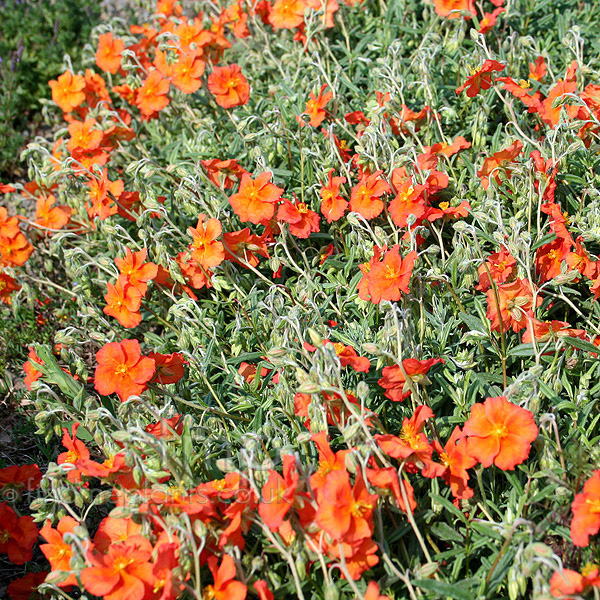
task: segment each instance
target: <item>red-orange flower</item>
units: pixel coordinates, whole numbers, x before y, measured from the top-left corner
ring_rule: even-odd
[[[49,562],[52,571],[73,571],[70,562],[73,555],[72,548],[70,544],[64,541],[64,535],[72,532],[80,523],[68,515],[59,520],[56,530],[51,527],[51,523],[48,519],[39,533],[48,543],[40,545],[40,549]],[[75,574],[71,572],[66,579],[57,584],[60,587],[66,587],[77,584],[77,578]]]
[[[37,600],[39,596],[36,591],[39,586],[44,583],[48,573],[47,571],[40,571],[36,572],[31,572],[22,577],[12,580],[6,589],[6,591],[10,600]]]
[[[480,265],[478,269],[479,278],[479,282],[475,289],[482,291],[486,291],[491,287],[490,274],[493,281],[497,284],[505,283],[509,279],[515,274],[516,259],[512,256],[505,246],[501,245],[500,251],[490,254],[485,264]]]
[[[127,247],[125,258],[115,257],[115,264],[119,270],[122,276],[126,278],[128,283],[139,290],[142,295],[146,294],[147,286],[147,282],[155,278],[158,272],[158,267],[155,263],[149,262],[144,262],[147,257],[147,249],[145,248],[134,253]]]
[[[408,294],[409,292],[409,283],[417,253],[413,251],[409,252],[403,259],[399,252],[399,246],[395,245],[392,249],[386,252],[381,262],[377,262],[370,268],[368,290],[371,302],[378,304],[383,300],[396,301],[401,298],[402,292]]]
[[[183,377],[184,371],[184,365],[188,362],[181,353],[172,353],[167,355],[151,352],[147,356],[154,360],[156,370],[152,381],[162,384],[168,384],[177,382]]]
[[[146,384],[154,377],[155,367],[155,361],[147,357],[142,357],[140,344],[137,340],[126,339],[121,342],[108,343],[96,353],[97,366],[95,372],[94,386],[101,395],[116,393],[123,402],[133,395],[140,395],[146,388]]]
[[[18,516],[12,508],[5,502],[0,505],[0,554],[7,554],[10,561],[17,565],[21,565],[31,560],[33,556],[32,551],[38,536],[38,531],[32,516]]]
[[[35,368],[35,364],[44,364],[37,355],[34,349],[30,348],[28,355],[28,361],[24,362],[23,369],[26,375],[24,382],[27,387],[30,391],[33,383],[42,377],[43,373],[39,370]]]
[[[293,504],[299,481],[299,475],[296,469],[295,462],[295,457],[292,455],[286,455],[282,457],[283,463],[283,476],[274,470],[269,471],[269,476],[261,491],[261,501],[259,505],[258,510],[260,516],[269,529],[276,531],[282,524],[286,516]]]
[[[267,247],[263,237],[252,234],[248,227],[238,231],[225,233],[223,237],[223,242],[226,259],[247,267],[246,263],[255,268],[259,263],[257,254],[265,258],[269,258]]]
[[[484,403],[477,403],[472,406],[470,417],[464,425],[463,434],[468,436],[467,445],[469,454],[479,461],[485,468],[494,464],[502,470],[511,470],[526,460],[529,455],[531,444],[537,437],[538,429],[531,412],[508,401],[506,397],[487,398]]]
[[[457,425],[444,447],[437,440],[433,440],[433,445],[438,455],[440,463],[428,462],[423,472],[424,477],[441,477],[450,487],[454,498],[471,498],[475,492],[468,486],[469,477],[467,470],[476,465],[477,461],[469,452],[466,441],[462,434],[461,429]]]
[[[83,91],[85,87],[85,78],[79,75],[73,75],[69,70],[56,79],[49,82],[52,92],[52,99],[65,113],[69,113],[82,104],[85,99],[85,95]]]
[[[467,88],[467,96],[472,98],[478,94],[482,89],[485,90],[490,89],[492,82],[490,73],[501,71],[505,68],[505,65],[493,60],[486,60],[480,68],[472,71],[470,76],[468,77],[463,85],[456,89],[456,93],[460,94]]]
[[[387,182],[380,178],[382,171],[378,171],[370,175],[363,175],[358,183],[351,189],[351,197],[349,205],[350,210],[359,214],[366,219],[372,219],[376,217],[383,211],[384,203],[381,198],[384,194],[390,192],[391,188]]]
[[[269,23],[276,29],[292,29],[301,26],[304,21],[303,15],[307,7],[307,0],[276,0],[271,7],[268,17]]]
[[[325,92],[327,85],[326,84],[321,87],[320,93],[316,96],[311,90],[309,101],[308,99],[304,112],[310,116],[309,124],[313,127],[318,127],[322,123],[328,113],[325,108],[328,102],[333,98],[333,94],[331,91]]]
[[[6,237],[0,234],[0,266],[23,266],[32,254],[34,250],[33,246],[29,243],[24,235],[20,231],[13,237]]]
[[[461,11],[465,11],[469,13],[473,16],[476,14],[475,11],[474,0],[433,0],[434,4],[434,9],[437,14],[442,17],[446,17],[450,19],[462,17]],[[469,15],[465,18],[471,18]]]
[[[587,546],[589,543],[589,536],[597,534],[600,530],[600,470],[596,470],[593,474],[585,483],[582,492],[577,494],[571,506],[573,517],[570,528],[572,541],[577,546]]]
[[[502,183],[498,174],[501,168],[509,179],[511,172],[508,167],[521,152],[523,145],[520,140],[516,140],[507,148],[495,153],[490,157],[486,158],[483,163],[482,167],[476,174],[481,178],[483,189],[489,188],[490,178],[492,174],[498,184]]]
[[[219,566],[217,557],[211,556],[208,560],[208,565],[213,577],[214,584],[203,586],[203,594],[212,600],[245,600],[247,593],[247,589],[246,585],[239,581],[235,581],[236,571],[234,562],[230,555],[224,555],[221,563]]]
[[[162,110],[169,104],[169,100],[168,96],[170,85],[169,79],[163,77],[158,70],[153,70],[148,76],[141,87],[136,90],[136,104],[143,116],[149,117]]]
[[[115,284],[107,283],[107,293],[104,297],[107,304],[103,310],[104,313],[115,318],[123,327],[132,328],[140,324],[142,319],[140,309],[143,296],[139,289],[129,283],[128,279],[124,275],[120,275]]]
[[[357,476],[356,483],[352,487],[347,470],[336,470],[329,474],[320,494],[316,518],[317,524],[332,538],[336,540],[344,539],[347,543],[355,543],[370,537],[373,531],[372,514],[378,499],[377,495],[369,494],[362,476]]]
[[[195,92],[201,87],[201,78],[205,69],[205,63],[199,57],[197,52],[191,51],[192,52],[180,55],[178,62],[173,65],[171,77],[171,83],[185,94],[190,94]]]
[[[38,198],[36,202],[36,217],[35,222],[40,226],[56,230],[62,229],[69,221],[71,216],[71,208],[65,205],[61,205],[53,206],[57,200],[52,193],[47,196],[43,195]]]
[[[416,472],[424,467],[431,459],[433,449],[423,431],[426,421],[434,416],[433,412],[427,405],[419,405],[410,418],[404,418],[401,431],[398,436],[390,434],[379,434],[374,437],[383,451],[393,458],[404,461],[409,460],[406,465],[408,472]]]
[[[154,579],[150,560],[152,553],[152,547],[149,541],[139,535],[131,537],[127,542],[110,544],[105,555],[95,552],[88,552],[87,559],[91,566],[82,570],[80,577],[86,591],[96,596],[102,596],[106,600],[142,600],[151,594],[154,586]]]
[[[386,390],[384,396],[393,401],[402,401],[410,395],[411,389],[411,385],[427,385],[431,383],[426,374],[433,365],[439,363],[444,363],[443,358],[433,358],[425,360],[419,360],[410,358],[402,360],[402,367],[395,365],[384,367],[382,374],[382,378],[378,379],[378,384]],[[407,382],[407,377],[411,383]]]
[[[209,218],[205,223],[206,215],[200,213],[196,228],[189,228],[188,233],[192,236],[193,240],[189,247],[191,254],[191,258],[195,261],[202,267],[207,270],[218,266],[225,258],[224,248],[222,243],[216,239],[222,234],[222,227],[220,222],[214,218]]]
[[[72,427],[72,433],[70,436],[67,428],[63,427],[63,434],[62,443],[67,451],[59,454],[57,458],[57,464],[61,465],[67,463],[75,468],[68,470],[67,476],[68,480],[74,482],[81,480],[81,474],[76,467],[77,463],[81,460],[85,461],[90,459],[90,454],[88,449],[82,441],[77,438],[77,430],[79,427],[79,423],[75,422]]]
[[[21,286],[17,283],[15,279],[6,273],[0,271],[0,301],[5,304],[10,305],[12,293],[21,289]]]
[[[581,573],[568,569],[554,572],[550,580],[550,590],[553,597],[564,599],[579,598],[587,592],[593,586],[600,587],[600,570],[598,566],[594,564],[587,564],[581,569]]]
[[[319,223],[320,219],[319,215],[313,211],[303,202],[299,202],[293,203],[284,198],[282,204],[278,207],[277,220],[288,223],[290,234],[298,238],[304,239],[309,237],[311,233],[319,231],[320,227]]]
[[[208,77],[208,85],[209,91],[213,94],[218,105],[226,109],[246,104],[249,98],[250,87],[246,78],[243,74],[240,66],[236,64],[232,64],[224,67],[215,67],[213,71]]]
[[[320,210],[325,217],[328,223],[339,220],[343,215],[349,203],[340,196],[340,186],[346,182],[346,177],[333,177],[333,168],[328,175],[328,183],[323,185],[319,192],[322,199]]]
[[[37,464],[29,464],[20,466],[14,465],[0,469],[0,490],[9,487],[15,490],[20,491],[24,489],[31,491],[38,488],[43,475]]]
[[[267,171],[259,175],[253,180],[250,175],[244,174],[241,181],[239,191],[230,197],[229,201],[233,209],[240,219],[245,222],[251,222],[255,224],[270,220],[275,215],[276,203],[279,201],[284,190],[270,183],[272,173]]]
[[[492,289],[487,290],[487,302],[488,306],[486,316],[491,322],[491,330],[506,332],[511,326],[515,333],[527,326],[528,318],[533,318],[533,294],[529,281],[519,278],[512,282],[497,286],[498,303],[496,299],[496,292]],[[536,306],[540,305],[542,301],[538,294]]]
[[[122,53],[125,47],[123,40],[113,37],[112,33],[108,32],[99,36],[99,41],[98,48],[95,55],[96,63],[99,68],[104,71],[116,74],[120,67],[122,57]]]

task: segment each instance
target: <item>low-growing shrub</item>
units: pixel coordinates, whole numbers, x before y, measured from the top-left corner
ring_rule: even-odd
[[[5,490],[18,490],[1,503],[0,550],[17,566],[31,561],[38,536],[49,566],[11,584],[7,593],[38,589],[54,598],[97,597],[109,600],[336,598],[562,598],[599,593],[600,465],[598,270],[600,90],[596,30],[600,9],[595,3],[445,0],[431,2],[284,0],[194,6],[159,0],[154,17],[132,25],[116,19],[93,32],[88,62],[57,72],[49,84],[66,122],[53,141],[28,147],[29,183],[2,186],[20,217],[0,209],[1,296],[10,312],[25,306],[40,290],[71,305],[51,344],[33,343],[24,368],[40,436],[60,438],[63,447],[42,475],[34,464],[0,472]]]

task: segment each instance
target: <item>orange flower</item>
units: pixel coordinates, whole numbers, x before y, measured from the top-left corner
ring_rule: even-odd
[[[35,222],[39,225],[46,228],[57,230],[61,229],[69,222],[72,212],[70,207],[63,205],[53,206],[57,199],[51,194],[47,196],[43,195],[38,198],[36,202],[36,218]]]
[[[142,530],[142,526],[136,523],[130,518],[119,518],[105,517],[100,523],[94,537],[94,549],[106,554],[111,544],[127,542],[127,540],[133,536],[141,535]]]
[[[527,323],[527,329],[524,333],[522,339],[522,343],[531,343],[534,338],[540,341],[546,341],[553,338],[568,337],[576,337],[582,339],[587,339],[587,333],[583,330],[572,329],[567,322],[555,320],[542,322],[532,318],[530,322]]]
[[[401,298],[401,293],[409,293],[409,283],[417,253],[412,251],[402,258],[399,253],[399,246],[395,245],[392,249],[386,252],[382,261],[374,264],[371,268],[369,275],[369,279],[368,290],[371,302],[378,304],[383,300],[396,301]]]
[[[477,460],[469,454],[466,441],[461,431],[460,427],[456,426],[444,447],[435,439],[433,445],[439,457],[440,463],[428,462],[422,473],[427,478],[441,477],[450,486],[452,495],[456,498],[471,498],[475,492],[468,486],[469,476],[466,471],[477,464]]]
[[[12,508],[5,502],[0,505],[0,554],[7,554],[10,561],[16,565],[21,565],[31,560],[33,556],[32,551],[38,536],[38,531],[32,516],[18,516]]]
[[[315,96],[315,93],[311,91],[310,98],[307,102],[304,112],[310,116],[309,124],[313,127],[318,127],[324,120],[327,114],[325,107],[331,98],[333,98],[333,93],[330,91],[324,94],[327,84],[322,86],[318,96]]]
[[[117,213],[117,206],[114,201],[115,198],[117,201],[124,190],[124,185],[122,180],[112,181],[108,179],[108,170],[104,169],[101,176],[91,178],[87,183],[89,190],[89,199],[92,206],[87,208],[90,218],[98,216],[101,221]]]
[[[489,398],[483,403],[474,404],[471,409],[470,417],[464,425],[463,434],[468,436],[467,445],[469,454],[480,462],[485,468],[494,464],[502,470],[511,470],[526,460],[529,455],[531,444],[538,436],[538,428],[530,411],[515,405],[508,401],[505,396],[493,398]]]
[[[142,318],[139,311],[140,309],[143,295],[139,289],[129,283],[127,277],[120,275],[115,284],[107,283],[107,294],[103,297],[107,303],[103,310],[105,314],[115,317],[122,326],[128,328],[133,328],[140,324]]]
[[[370,581],[368,585],[364,596],[364,600],[390,600],[389,596],[381,595],[380,590],[378,583],[374,581]]]
[[[6,273],[0,272],[0,301],[7,305],[11,305],[11,299],[12,293],[21,289],[21,286],[17,283],[15,279]]]
[[[382,378],[379,379],[378,384],[386,390],[385,397],[395,402],[402,401],[410,395],[411,391],[411,386],[405,378],[405,374],[413,385],[420,385],[424,386],[431,383],[426,374],[433,365],[439,363],[444,363],[443,358],[433,358],[425,360],[419,360],[411,358],[402,360],[402,369],[399,365],[385,366],[382,372]]]
[[[503,7],[496,8],[492,13],[485,12],[483,16],[480,21],[480,27],[478,31],[483,34],[491,30],[496,24],[497,19],[499,15],[507,10]]]
[[[261,501],[258,508],[259,515],[270,530],[275,531],[281,526],[286,516],[293,504],[299,481],[299,475],[296,469],[295,462],[296,458],[292,455],[286,455],[282,457],[283,463],[283,476],[274,470],[270,470],[268,479],[261,491]]]
[[[48,543],[40,545],[40,549],[49,562],[52,571],[63,571],[70,572],[72,569],[70,562],[73,555],[71,545],[64,541],[64,535],[68,533],[73,533],[74,529],[79,526],[79,522],[68,515],[60,519],[56,529],[52,529],[50,520],[47,520],[39,533]],[[73,585],[77,585],[77,578],[75,573],[70,573],[66,579],[57,584],[60,587],[67,587]]]
[[[570,528],[572,541],[577,546],[588,546],[590,535],[596,535],[600,530],[600,470],[596,470],[590,478],[585,482],[582,493],[577,493],[571,506],[573,517]]]
[[[581,573],[568,569],[554,572],[550,580],[551,596],[564,599],[579,598],[586,593],[592,586],[600,587],[600,570],[598,566],[594,564],[587,564],[582,568]]]
[[[125,401],[132,395],[140,395],[146,388],[146,384],[154,377],[155,363],[151,358],[141,356],[141,348],[138,340],[126,339],[121,342],[108,343],[96,353],[97,366],[95,372],[94,386],[101,395],[108,395],[116,392],[121,400]]]
[[[243,174],[248,172],[244,168],[240,166],[237,160],[233,159],[224,160],[214,159],[209,160],[204,160],[200,161],[206,170],[208,179],[218,188],[229,189],[234,187],[234,178],[239,181]]]
[[[43,475],[37,464],[26,464],[28,465],[17,466],[15,465],[0,469],[0,490],[9,487],[18,492],[24,489],[32,491],[38,488]]]
[[[189,228],[188,233],[192,236],[193,240],[189,247],[191,254],[191,258],[195,261],[203,268],[208,270],[217,266],[225,259],[225,254],[223,244],[216,240],[222,234],[222,227],[220,222],[214,218],[210,218],[205,222],[206,215],[200,213],[196,228]]]
[[[437,14],[442,17],[446,17],[450,19],[462,17],[460,11],[466,11],[472,15],[464,17],[468,19],[475,15],[475,11],[474,0],[433,0],[434,4],[434,9]]]
[[[234,562],[230,555],[224,555],[219,566],[217,557],[211,556],[208,560],[208,565],[213,577],[214,583],[203,587],[203,593],[204,597],[214,600],[245,600],[247,593],[247,586],[241,582],[235,580],[236,571]]]
[[[483,163],[482,168],[476,173],[481,179],[483,188],[487,190],[490,182],[489,176],[493,174],[495,180],[500,186],[501,182],[499,175],[499,171],[501,168],[509,179],[511,171],[507,168],[521,152],[523,145],[519,140],[515,140],[508,148],[495,153],[490,157],[486,158]]]
[[[421,185],[413,185],[412,178],[408,177],[402,181],[396,196],[390,203],[388,207],[389,212],[395,225],[399,227],[404,227],[408,226],[408,217],[413,214],[417,222],[426,215],[427,209],[425,198],[424,196],[425,186]]]
[[[28,355],[29,360],[24,363],[23,368],[26,375],[24,382],[28,389],[31,390],[32,384],[43,376],[43,373],[39,370],[35,368],[34,364],[44,364],[39,358],[33,348],[30,348]]]
[[[223,237],[224,241],[224,247],[226,259],[246,266],[242,262],[247,263],[255,268],[259,264],[259,260],[256,254],[268,259],[269,256],[266,244],[262,237],[252,234],[249,228],[245,228],[239,231],[225,233]]]
[[[229,201],[233,209],[240,219],[245,222],[249,221],[255,224],[259,224],[264,221],[268,221],[274,216],[277,202],[279,201],[284,190],[270,183],[272,173],[267,171],[259,175],[253,180],[250,175],[244,174],[241,181],[239,191],[230,197]]]
[[[529,282],[519,278],[510,283],[503,284],[497,287],[497,291],[499,303],[496,302],[496,295],[493,289],[487,290],[487,302],[488,306],[486,316],[491,322],[491,329],[495,331],[501,331],[505,332],[512,327],[513,331],[517,332],[527,327],[528,318],[533,318],[533,294]],[[536,307],[542,303],[541,297],[537,296]]]
[[[69,70],[56,79],[49,82],[52,92],[52,99],[65,113],[69,113],[82,104],[85,99],[85,95],[83,91],[85,87],[85,78],[79,75],[74,75]]]
[[[567,257],[571,249],[571,245],[569,241],[564,240],[560,238],[556,238],[555,240],[544,245],[537,249],[535,261],[536,269],[541,282],[546,282],[561,274],[561,269],[562,263]]]
[[[328,436],[326,431],[322,431],[311,436],[312,441],[316,444],[319,454],[319,463],[318,470],[310,478],[310,483],[312,488],[318,495],[326,483],[329,474],[336,471],[346,470],[346,456],[352,450],[340,450],[334,454],[328,442]]]
[[[232,64],[224,67],[215,67],[213,71],[208,77],[208,85],[209,91],[213,94],[218,105],[226,109],[245,104],[249,101],[250,86],[242,72],[241,67],[236,64]]]
[[[383,211],[384,205],[383,201],[380,199],[382,195],[391,191],[391,188],[388,183],[380,178],[382,171],[378,171],[370,175],[363,175],[357,185],[352,188],[349,206],[351,211],[356,212],[366,219],[372,219],[376,217]]]
[[[172,353],[167,355],[151,352],[147,356],[154,360],[156,371],[152,381],[162,384],[166,384],[175,383],[183,377],[184,371],[184,365],[188,363],[181,353]]]
[[[22,577],[17,578],[12,580],[5,590],[10,600],[35,600],[39,597],[42,597],[37,594],[37,588],[44,583],[48,573],[47,571],[40,571],[36,572],[31,572]]]
[[[304,21],[304,12],[308,6],[306,0],[276,0],[271,7],[268,18],[269,23],[276,29],[293,29],[302,25]]]
[[[15,237],[20,231],[19,224],[17,216],[9,216],[6,208],[0,205],[0,236],[3,236],[9,238]]]
[[[82,569],[80,577],[86,591],[96,596],[101,596],[108,600],[126,599],[131,600],[142,600],[152,594],[154,579],[150,560],[152,553],[152,547],[149,541],[138,535],[132,537],[127,542],[110,544],[105,555],[95,552],[88,552],[87,557],[88,562],[92,566]]]
[[[95,57],[97,66],[102,70],[115,75],[121,66],[122,53],[125,47],[123,40],[113,37],[112,33],[108,32],[99,36],[98,48]]]
[[[186,94],[190,94],[195,92],[201,87],[201,78],[205,69],[205,63],[198,57],[196,52],[190,52],[192,53],[180,55],[178,62],[173,65],[171,80],[172,84]]]
[[[103,132],[99,129],[94,129],[97,124],[96,119],[90,118],[83,121],[73,121],[68,128],[70,138],[67,143],[67,149],[71,152],[76,149],[80,149],[86,151],[93,151],[100,147],[104,136]]]
[[[136,104],[144,117],[149,117],[162,110],[169,104],[169,100],[168,96],[170,85],[169,79],[163,77],[158,70],[152,70],[142,86],[136,90]]]
[[[158,422],[147,425],[144,430],[159,439],[168,439],[172,438],[174,433],[181,436],[183,432],[183,422],[181,414],[178,414],[173,417],[165,419],[162,419]]]
[[[115,264],[119,270],[122,276],[126,278],[128,283],[139,290],[142,295],[146,293],[148,281],[152,280],[157,276],[158,268],[156,264],[151,262],[144,262],[147,257],[147,249],[144,248],[139,251],[132,253],[130,249],[126,247],[126,256],[123,258],[115,258]]]
[[[20,232],[13,237],[6,237],[0,234],[0,266],[21,266],[25,264],[35,249],[27,240],[23,234]]]
[[[398,470],[393,466],[388,468],[366,468],[367,479],[371,485],[386,491],[391,491],[395,502],[398,508],[407,514],[408,511],[406,501],[408,501],[408,506],[412,512],[418,507],[414,498],[414,490],[407,478],[399,477]]]
[[[305,203],[301,202],[293,203],[284,198],[282,203],[279,207],[277,214],[277,220],[289,223],[289,230],[291,235],[301,239],[305,239],[309,237],[311,233],[318,232],[320,228],[319,224],[320,218],[318,214],[310,209]]]
[[[343,540],[348,543],[356,543],[371,536],[373,531],[372,514],[378,499],[377,495],[369,494],[362,476],[357,476],[355,485],[351,486],[349,475],[344,469],[330,472],[321,491],[316,517],[317,524],[334,540]]]
[[[488,275],[488,271],[491,276],[493,281],[497,284],[505,283],[509,279],[515,274],[516,259],[512,256],[505,246],[501,245],[500,251],[489,255],[487,261],[478,268],[479,282],[475,289],[482,291],[486,291],[492,286]]]
[[[405,468],[409,472],[416,472],[424,467],[431,459],[433,451],[423,431],[426,421],[434,416],[432,411],[427,405],[421,405],[416,408],[414,414],[409,418],[404,417],[401,431],[399,436],[388,434],[378,434],[374,437],[382,450],[391,457],[403,461],[408,461]]]
[[[330,169],[328,176],[328,183],[323,185],[319,192],[322,199],[320,210],[325,217],[328,223],[339,220],[344,215],[345,211],[348,206],[348,202],[339,195],[341,185],[347,181],[346,177],[333,177],[334,170]]]
[[[57,460],[57,464],[61,465],[67,463],[75,467],[80,460],[90,460],[90,455],[89,451],[83,442],[77,439],[77,430],[80,424],[76,421],[72,427],[72,435],[70,436],[66,427],[62,429],[63,433],[62,444],[68,450],[58,455]],[[74,482],[81,481],[81,474],[77,468],[69,469],[67,476],[68,480]]]
[[[463,85],[456,89],[456,93],[460,94],[467,88],[467,96],[471,98],[477,95],[482,90],[486,90],[490,88],[492,84],[491,75],[489,74],[493,72],[502,71],[506,66],[494,60],[486,60],[480,68],[472,71],[471,75],[468,77]]]

